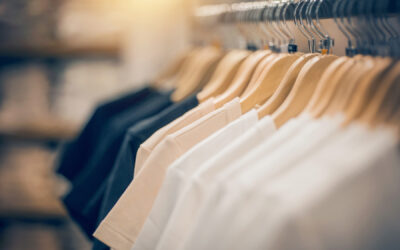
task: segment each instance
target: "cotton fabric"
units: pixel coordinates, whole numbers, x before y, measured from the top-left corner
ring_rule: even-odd
[[[219,109],[212,112],[186,127],[166,137],[154,150],[152,154],[148,159],[140,172],[129,186],[113,208],[96,230],[94,236],[111,247],[117,249],[130,249],[134,243],[151,209],[165,175],[166,169],[178,158],[198,143],[205,139],[210,135],[240,117],[241,113],[239,98],[236,98]]]

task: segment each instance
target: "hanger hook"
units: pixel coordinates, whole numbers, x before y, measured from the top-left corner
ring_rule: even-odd
[[[339,10],[344,1],[342,0],[337,0],[333,5],[332,11],[333,15],[334,21],[339,29],[344,35],[347,39],[347,43],[346,54],[348,56],[354,56],[356,53],[356,49],[353,45],[353,43],[351,33],[348,32],[344,26],[344,25],[341,18],[341,20],[339,20]]]
[[[279,29],[281,33],[284,37],[284,43],[286,47],[290,42],[291,38],[290,36],[290,33],[287,32],[287,30],[285,30],[283,23],[282,25],[283,14],[285,10],[286,3],[283,2],[278,4],[278,8],[276,13],[276,17],[278,29]]]
[[[296,2],[294,10],[294,23],[295,25],[301,33],[307,40],[308,42],[309,52],[312,52],[313,49],[311,45],[311,39],[312,39],[306,32],[303,28],[303,27],[300,22],[300,8],[302,3],[301,0],[297,2]]]
[[[304,25],[303,18],[303,10],[305,11],[304,7],[306,6],[307,2],[306,0],[300,2],[299,11],[299,18],[301,26],[308,35],[310,37],[309,42],[309,46],[311,54],[316,52],[316,48],[315,44],[316,44],[315,38],[312,32]]]
[[[269,9],[269,4],[268,2],[263,11],[262,17],[262,21],[260,24],[261,28],[267,33],[268,33],[270,37],[268,46],[269,46],[270,49],[274,51],[277,43],[276,40],[276,36],[270,26],[269,19],[268,14],[269,16],[270,7]]]
[[[287,34],[289,34],[289,43],[291,44],[295,44],[295,39],[294,32],[290,29],[288,24],[287,23],[287,18],[286,20],[288,13],[290,7],[292,7],[293,9],[294,5],[293,1],[287,1],[285,4],[285,6],[282,13],[283,27],[285,27]],[[293,11],[288,15],[293,15],[294,17],[294,8]]]
[[[330,54],[334,45],[334,40],[329,34],[320,21],[320,16],[321,10],[323,10],[331,16],[332,6],[324,0],[316,0],[317,4],[315,10],[315,25],[317,30],[322,34],[323,38],[320,46],[324,53]],[[327,8],[323,8],[324,5]]]
[[[307,0],[307,4],[305,12],[306,17],[306,21],[307,25],[312,33],[321,40],[324,39],[324,35],[320,33],[318,29],[316,29],[316,28],[313,21],[313,12],[312,12],[315,2],[315,0]]]
[[[278,6],[277,2],[272,2],[269,14],[271,27],[274,31],[277,36],[277,38],[279,42],[279,46],[278,51],[280,51],[281,47],[285,42],[285,36],[281,33],[279,28],[277,24],[276,15],[276,14],[278,10]]]

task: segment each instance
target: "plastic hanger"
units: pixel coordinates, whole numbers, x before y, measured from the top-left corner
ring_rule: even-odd
[[[245,60],[240,66],[235,76],[227,90],[216,98],[215,103],[216,108],[222,107],[223,105],[241,94],[248,84],[251,79],[255,74],[256,69],[262,60],[272,53],[270,51],[257,51],[245,59]]]
[[[267,102],[262,105],[257,111],[259,119],[271,114],[283,103],[285,99],[288,95],[292,88],[301,70],[306,63],[310,60],[319,54],[306,54],[297,59],[291,66],[285,75],[274,94],[269,98]]]
[[[198,99],[200,103],[206,100],[211,97],[216,96],[222,93],[228,87],[236,73],[241,64],[245,59],[245,58],[251,54],[251,51],[241,50],[234,50],[225,55],[218,65],[210,81],[206,85],[202,91],[197,95],[197,99]]]
[[[274,121],[277,127],[280,127],[290,119],[296,116],[305,108],[314,92],[321,77],[323,73],[331,63],[337,59],[337,56],[328,55],[330,56],[315,57],[308,62],[306,64],[301,70],[293,88],[284,102],[272,115]]]
[[[215,48],[208,48],[197,55],[198,60],[195,64],[195,69],[189,72],[188,71],[189,77],[179,81],[177,88],[171,97],[174,102],[178,102],[182,100],[203,87],[210,79],[212,74],[223,55],[221,51]]]

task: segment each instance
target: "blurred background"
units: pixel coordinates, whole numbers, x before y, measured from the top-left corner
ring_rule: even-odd
[[[70,221],[59,200],[59,196],[67,189],[54,174],[54,162],[58,146],[65,140],[73,138],[94,108],[100,102],[141,86],[152,80],[170,62],[194,43],[212,36],[193,23],[193,11],[198,5],[234,2],[226,0],[23,0],[0,0],[0,249],[14,250],[23,249],[90,249],[91,245],[76,226]],[[346,41],[332,20],[324,21],[336,41],[334,54],[343,55]],[[306,51],[308,41],[296,31],[300,51]]]
[[[53,162],[60,142],[73,137],[92,110],[99,102],[140,86],[150,80],[171,60],[189,45],[188,26],[192,5],[197,3],[182,0],[0,0],[0,249],[14,250],[23,249],[90,249],[90,244],[68,218],[58,198],[64,188],[54,175]]]

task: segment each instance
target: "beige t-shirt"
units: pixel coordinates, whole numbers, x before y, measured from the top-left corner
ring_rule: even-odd
[[[155,199],[162,184],[167,168],[178,158],[194,146],[215,132],[241,116],[240,98],[236,98],[221,108],[214,111],[182,129],[168,136],[160,143],[155,148],[143,166],[142,169],[134,179],[116,204],[99,226],[94,234],[95,237],[112,248],[119,250],[130,249],[134,243],[144,223],[150,212]]]
[[[156,146],[168,135],[172,134],[199,119],[209,113],[215,110],[214,99],[215,98],[211,98],[196,107],[191,110],[187,112],[182,116],[160,129],[156,132],[143,143],[140,146],[137,152],[135,166],[135,170],[134,175],[136,176],[142,168],[142,167]]]

